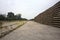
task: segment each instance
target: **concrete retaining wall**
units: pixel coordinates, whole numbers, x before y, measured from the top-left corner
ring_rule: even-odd
[[[44,24],[51,25],[52,25],[52,21],[55,19],[52,17],[59,16],[60,18],[60,1],[53,6],[47,10],[42,13],[41,13],[37,16],[36,16],[34,20],[37,22]],[[58,15],[57,16],[57,14],[58,14]]]

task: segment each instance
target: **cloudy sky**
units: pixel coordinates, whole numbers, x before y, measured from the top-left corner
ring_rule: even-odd
[[[20,14],[18,13],[22,14],[23,19],[24,18],[31,19],[38,15],[40,13],[44,11],[52,6],[60,0],[0,0],[0,15],[2,13],[3,14],[7,14],[9,12],[14,12],[16,14]]]

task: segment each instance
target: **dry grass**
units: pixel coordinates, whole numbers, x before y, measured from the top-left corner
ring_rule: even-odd
[[[4,23],[0,22],[0,30],[2,30],[0,33],[0,38],[11,32],[16,29],[20,27],[28,21],[13,21],[9,22],[2,22]]]

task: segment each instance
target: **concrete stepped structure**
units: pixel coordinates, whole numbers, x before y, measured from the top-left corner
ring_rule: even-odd
[[[56,14],[53,18],[52,24],[53,26],[57,26],[60,27],[60,14],[59,16],[60,12],[59,14]]]
[[[50,25],[53,26],[60,27],[60,1],[54,5],[53,6],[42,13],[41,13],[37,16],[36,16],[34,20],[37,22],[41,23],[42,24]]]

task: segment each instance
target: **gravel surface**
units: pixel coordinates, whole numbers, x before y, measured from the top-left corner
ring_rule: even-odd
[[[37,23],[33,21],[30,21],[28,22],[21,27],[15,30],[9,34],[2,38],[0,40],[60,40],[60,28],[58,28],[50,26]]]

